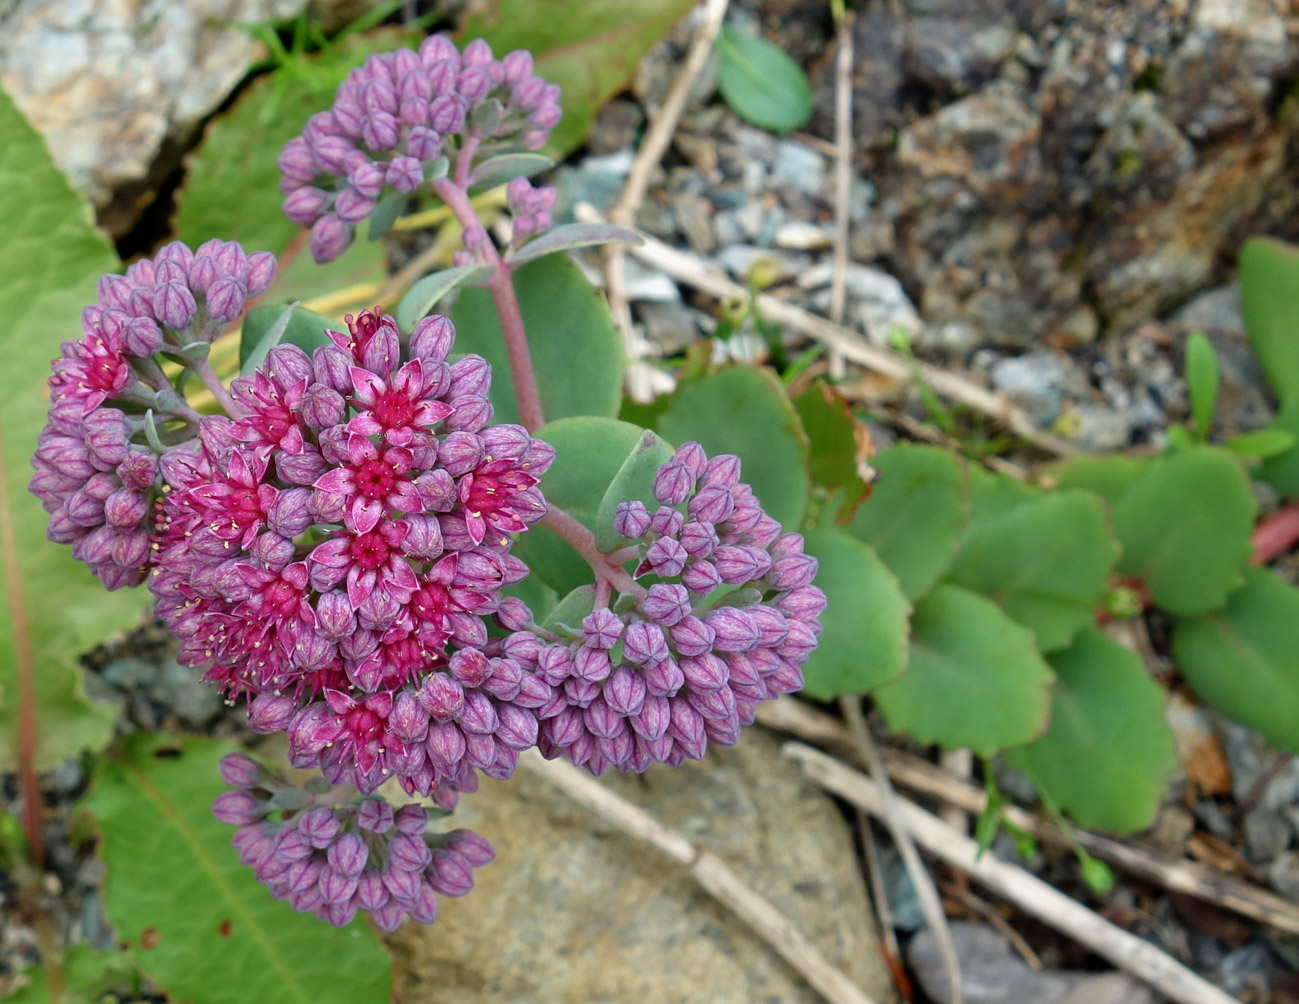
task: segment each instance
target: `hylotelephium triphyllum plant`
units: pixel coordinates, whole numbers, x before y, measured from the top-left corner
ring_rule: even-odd
[[[540,147],[559,118],[558,89],[535,76],[526,51],[497,60],[480,40],[459,51],[440,35],[419,48],[372,56],[280,156],[287,215],[311,231],[311,252],[320,263],[337,258],[386,193],[431,189],[464,227],[456,264],[480,263],[499,315],[523,425],[492,424],[489,364],[474,354],[453,360],[455,330],[446,316],[425,316],[406,338],[389,315],[364,310],[312,351],[278,343],[227,389],[207,362],[208,346],[275,278],[274,256],[215,239],[193,250],[178,242],[100,282],[98,303],[84,310],[82,338],[64,343],[52,377],[49,423],[40,435],[31,487],[50,513],[48,537],[66,545],[111,589],[149,583],[161,618],[180,640],[179,659],[247,707],[253,732],[286,732],[291,764],[321,773],[301,789],[240,753],[224,758],[216,816],[238,828],[233,844],[274,895],[337,926],[365,910],[385,930],[436,918],[438,895],[464,895],[493,851],[472,832],[426,833],[428,811],[416,802],[395,810],[374,792],[388,779],[450,811],[481,774],[507,779],[531,746],[600,773],[701,758],[710,742],[733,745],[759,702],[802,687],[801,665],[816,645],[825,601],[799,534],[783,532],[740,479],[740,461],[685,442],[653,477],[653,511],[638,499],[619,503],[612,522],[623,543],[606,554],[584,523],[545,502],[540,485],[556,451],[532,434],[544,420],[512,279],[512,255],[550,227],[555,192],[517,177],[506,187],[513,235],[504,249],[493,244],[467,194],[482,160]],[[573,622],[540,627],[523,601],[500,592],[531,574],[511,550],[515,536],[542,520],[590,564],[594,588]],[[200,414],[183,394],[189,373],[211,392],[225,414]],[[183,367],[169,378],[162,358]]]

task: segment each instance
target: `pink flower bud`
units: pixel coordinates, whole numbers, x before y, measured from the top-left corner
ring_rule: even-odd
[[[629,539],[639,538],[648,531],[650,524],[650,516],[643,503],[639,501],[619,502],[615,509],[613,525],[616,532]]]
[[[670,462],[660,467],[655,476],[653,486],[653,493],[658,500],[665,505],[674,506],[684,503],[694,489],[695,479],[693,472],[685,465]]]

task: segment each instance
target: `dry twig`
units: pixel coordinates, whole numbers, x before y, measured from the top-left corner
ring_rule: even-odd
[[[926,851],[967,874],[1026,913],[1073,938],[1106,959],[1183,1004],[1229,1004],[1233,999],[1149,942],[1128,933],[1021,868],[981,852],[977,843],[911,802],[901,801],[897,807],[907,829]],[[823,787],[878,817],[886,818],[881,789],[871,779],[823,753],[800,743],[788,742],[782,752],[799,763],[807,776]]]
[[[1299,935],[1299,904],[1201,862],[1164,856],[1127,843],[1073,828],[1072,838],[1090,854],[1165,889],[1183,893],[1285,931]],[[985,791],[917,757],[885,747],[882,752],[887,773],[896,784],[976,815],[985,809],[988,800]],[[787,697],[758,706],[758,722],[854,759],[859,756],[847,728],[836,719]],[[1062,848],[1072,848],[1070,838],[1053,825],[1017,807],[1005,806],[1001,811],[1007,820],[1035,837]]]
[[[1001,933],[1030,968],[1036,971],[1042,970],[1043,966],[1040,958],[1024,938],[993,905],[980,898],[963,885],[957,882],[939,880],[940,891],[958,907],[983,918]]]
[[[1002,394],[988,390],[959,375],[910,358],[897,351],[875,345],[856,332],[763,292],[755,298],[764,317],[838,349],[846,359],[903,383],[911,383],[917,373],[939,395],[965,405],[1002,423],[1008,429],[1047,453],[1064,457],[1079,452],[1073,444],[1038,429],[1030,417]],[[688,252],[678,250],[645,234],[643,243],[628,249],[630,253],[679,282],[722,300],[748,300],[750,290],[732,281],[719,266]],[[603,216],[591,206],[580,203],[574,214],[584,222],[603,222]]]
[[[961,1004],[962,995],[959,963],[946,918],[935,884],[920,856],[901,816],[898,802],[862,712],[859,698],[844,696],[839,702],[854,742],[864,759],[878,789],[883,810],[882,819],[888,828],[914,887],[921,910],[936,942],[947,979],[949,1004]]]
[[[685,866],[696,881],[790,963],[830,1004],[873,1004],[872,1000],[838,968],[785,916],[718,857],[693,845],[685,835],[663,824],[636,805],[614,793],[579,768],[561,760],[547,761],[533,749],[521,756],[520,765],[560,789],[565,794],[628,835],[651,846]]]
[[[833,3],[836,21],[835,108],[835,222],[830,320],[837,324],[843,324],[846,295],[846,270],[848,258],[849,220],[849,204],[851,188],[852,115],[853,12],[844,9],[842,0]],[[841,379],[845,376],[845,363],[842,352],[832,347],[827,355],[832,378]]]

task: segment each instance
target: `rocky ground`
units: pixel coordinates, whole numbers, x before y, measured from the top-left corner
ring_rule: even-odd
[[[1231,274],[1236,247],[1251,232],[1293,236],[1299,161],[1292,93],[1299,57],[1289,6],[1279,0],[876,0],[861,6],[855,25],[855,155],[845,322],[881,345],[902,329],[919,356],[1007,394],[1040,425],[1093,451],[1162,446],[1168,423],[1187,417],[1181,350],[1191,330],[1207,332],[1223,367],[1220,434],[1263,427],[1275,407],[1248,349]],[[555,795],[516,780],[466,799],[465,814],[497,844],[500,857],[470,900],[451,903],[433,935],[407,930],[393,939],[400,1001],[423,1001],[435,986],[476,1001],[814,1000],[805,984],[692,885]],[[166,186],[206,117],[228,99],[257,53],[253,39],[212,25],[290,13],[294,0],[185,0],[156,18],[144,3],[98,8],[0,0],[0,80],[48,137],[55,155],[125,247],[146,247],[164,234],[150,194]],[[716,98],[716,67],[705,69],[636,224],[815,314],[828,313],[833,270],[832,23],[820,0],[735,0],[731,21],[762,30],[810,69],[818,109],[808,132],[781,138],[744,124]],[[859,865],[854,821],[775,754],[773,738],[757,729],[738,746],[682,771],[613,780],[622,792],[731,862],[879,999],[891,997]],[[1184,768],[1147,840],[1168,852],[1195,855],[1299,899],[1299,765],[1249,732],[1185,703],[1173,716]],[[1039,854],[1027,867],[1193,966],[1244,1002],[1299,1001],[1299,941],[1125,878],[1104,898],[1084,888],[1071,858]],[[1042,927],[1006,912],[1044,966],[1035,971],[983,919],[961,919],[954,929],[972,1004],[1150,1002],[1150,994]],[[241,718],[179,666],[161,630],[151,626],[86,658],[90,693],[122,702],[122,727],[236,734]],[[553,172],[561,219],[581,201],[608,210],[618,198],[644,127],[669,88],[690,34],[687,22],[651,51],[628,91],[600,113],[586,147]],[[72,762],[43,778],[51,875],[44,899],[61,940],[111,944],[97,901],[98,866],[70,811],[86,780]],[[715,331],[716,305],[633,261],[627,267],[633,314],[658,358],[668,361]],[[885,848],[884,875],[914,981],[939,1000],[941,972],[903,868]],[[889,382],[851,371],[844,386],[874,415],[877,442],[902,434],[888,416],[928,418],[917,396]],[[30,916],[0,881],[0,973],[10,974],[36,951]],[[762,357],[761,341],[739,335],[713,351]],[[1007,771],[999,785],[1029,806],[1033,792]],[[17,792],[5,778],[0,806],[12,810]]]

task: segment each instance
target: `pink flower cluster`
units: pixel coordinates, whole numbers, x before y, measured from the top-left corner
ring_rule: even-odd
[[[490,426],[490,366],[477,355],[447,363],[455,332],[446,317],[426,317],[413,332],[405,353],[393,319],[366,310],[310,357],[292,344],[273,347],[258,370],[231,385],[239,416],[204,421],[198,449],[172,449],[160,460],[167,486],[156,529],[157,558],[150,580],[161,616],[181,642],[179,658],[234,695],[250,697],[250,727],[261,732],[287,730],[294,766],[319,766],[332,783],[352,783],[367,794],[394,773],[409,790],[453,800],[455,790],[474,786],[474,769],[509,777],[520,750],[535,744],[535,709],[551,699],[550,689],[507,660],[483,656],[489,615],[518,616],[499,591],[529,574],[525,565],[511,554],[512,536],[545,515],[537,481],[553,460],[553,450],[517,425]]]
[[[353,240],[355,226],[372,214],[385,191],[408,195],[423,185],[430,167],[442,157],[463,158],[487,157],[512,150],[540,148],[561,116],[558,87],[532,74],[532,55],[520,49],[497,61],[486,41],[474,40],[461,53],[447,36],[439,35],[427,38],[417,51],[406,49],[373,55],[340,86],[332,109],[312,116],[302,134],[289,142],[279,158],[284,213],[298,225],[311,228],[311,249],[316,262],[335,260]]]
[[[429,812],[419,804],[407,804],[396,811],[382,798],[358,798],[342,805],[314,804],[314,796],[267,772],[248,756],[236,753],[221,760],[222,778],[235,789],[219,794],[212,807],[218,820],[240,827],[232,840],[241,860],[276,897],[339,928],[364,910],[383,931],[393,931],[409,917],[419,923],[432,923],[438,914],[438,895],[463,896],[472,888],[474,869],[490,862],[495,854],[486,839],[465,829],[441,834],[426,833]],[[300,807],[283,812],[281,802],[289,794]]]
[[[275,258],[267,252],[247,254],[239,244],[212,240],[193,250],[178,241],[165,246],[154,259],[137,261],[123,276],[105,275],[98,284],[98,303],[82,312],[83,337],[64,342],[50,382],[51,405],[48,424],[39,435],[30,487],[50,515],[47,534],[53,542],[68,544],[110,590],[138,584],[145,580],[151,559],[148,519],[157,489],[157,455],[148,434],[164,431],[172,441],[193,436],[200,417],[176,394],[154,357],[163,350],[178,354],[199,349],[242,313],[247,300],[266,290],[275,275]]]

